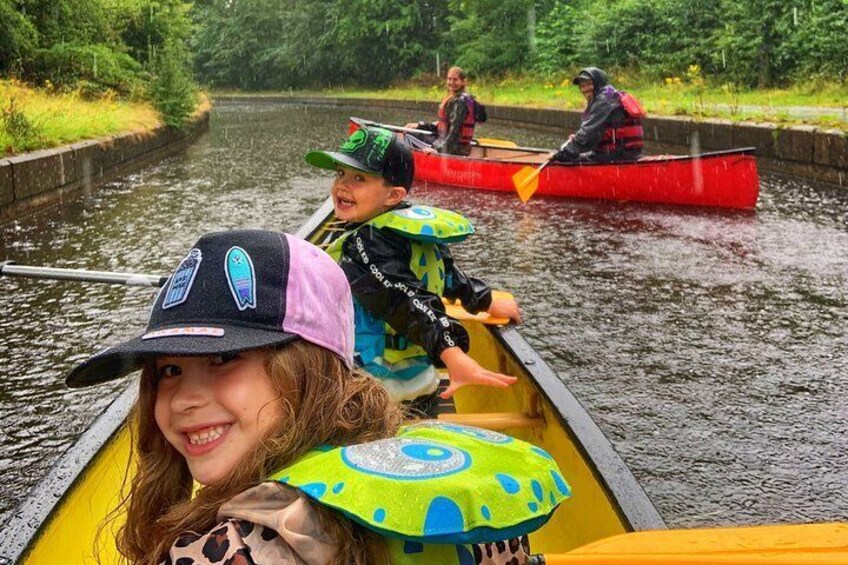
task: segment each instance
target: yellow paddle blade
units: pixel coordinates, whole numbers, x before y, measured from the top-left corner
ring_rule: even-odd
[[[539,184],[538,177],[540,173],[539,169],[533,167],[525,166],[512,176],[512,180],[519,197],[525,204],[537,189]]]
[[[486,312],[480,312],[476,314],[471,314],[463,308],[460,300],[456,300],[455,302],[451,302],[447,299],[443,299],[447,314],[454,319],[462,321],[467,320],[477,321],[486,325],[506,325],[511,321],[507,318],[500,318],[494,317]],[[492,290],[493,297],[513,298],[512,293],[496,290]]]
[[[513,141],[493,138],[480,138],[476,140],[479,144],[491,146],[504,147],[513,148],[518,147],[518,144]]]
[[[702,564],[763,565],[816,565],[848,563],[848,523],[824,523],[820,524],[786,525],[680,530],[660,530],[629,533],[598,540],[564,554],[545,554],[546,565],[656,565],[663,564],[686,565]]]

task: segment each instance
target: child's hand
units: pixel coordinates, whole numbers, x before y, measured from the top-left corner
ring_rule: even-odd
[[[449,399],[460,387],[471,385],[478,385],[493,386],[499,388],[505,388],[517,381],[516,377],[493,372],[483,368],[473,359],[466,354],[458,347],[451,347],[444,350],[440,356],[448,371],[450,383],[447,389],[440,394],[440,398]]]
[[[491,304],[487,312],[494,317],[503,318],[507,318],[518,324],[522,323],[521,317],[521,313],[515,300],[511,297],[501,297],[493,295]]]

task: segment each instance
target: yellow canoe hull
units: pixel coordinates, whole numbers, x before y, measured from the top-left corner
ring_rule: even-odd
[[[732,529],[665,531],[665,524],[634,477],[578,401],[556,375],[514,328],[486,325],[470,315],[463,322],[471,336],[471,355],[486,368],[520,377],[518,382],[507,390],[475,386],[459,390],[455,398],[456,414],[442,415],[446,419],[501,431],[543,447],[555,458],[572,487],[573,497],[561,505],[547,524],[531,536],[531,551],[545,554],[547,563],[618,563],[622,565],[641,563],[711,563],[702,559],[712,551],[712,556],[742,547],[761,548],[767,556],[769,550],[803,539],[800,553],[794,553],[795,563],[848,563],[844,561],[809,561],[814,558],[846,557],[848,525],[811,526],[801,534],[778,525],[770,537],[755,529]],[[115,563],[121,559],[114,546],[114,529],[121,519],[105,522],[123,495],[131,467],[130,440],[124,422],[135,399],[137,384],[131,383],[31,493],[0,536],[0,563],[55,564]],[[297,234],[318,243],[324,240],[332,204],[327,201]]]

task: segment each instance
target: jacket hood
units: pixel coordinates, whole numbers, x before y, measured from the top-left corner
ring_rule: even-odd
[[[602,89],[609,84],[609,80],[604,72],[600,69],[596,67],[587,67],[582,69],[573,80],[573,84],[577,84],[582,80],[589,77],[593,81],[594,91],[597,94]]]

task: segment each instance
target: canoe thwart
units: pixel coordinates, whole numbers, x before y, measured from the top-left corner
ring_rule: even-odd
[[[540,428],[544,426],[544,419],[540,416],[534,417],[524,413],[516,412],[506,412],[504,413],[474,413],[440,414],[437,419],[438,421],[477,427],[494,431],[501,431],[506,429],[525,428]]]

